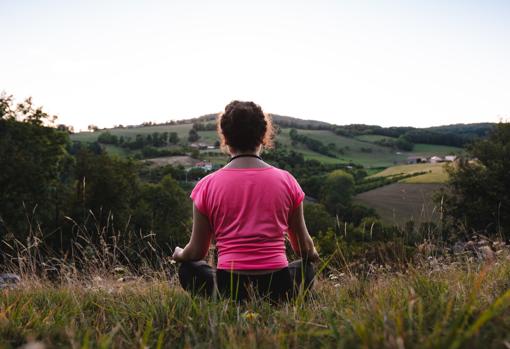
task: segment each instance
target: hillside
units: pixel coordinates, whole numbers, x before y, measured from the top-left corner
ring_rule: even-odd
[[[301,153],[305,159],[314,159],[324,163],[352,163],[362,165],[367,168],[387,167],[408,162],[406,158],[415,156],[424,157],[460,154],[463,147],[450,145],[447,143],[462,143],[458,137],[452,135],[458,132],[462,139],[475,139],[486,134],[493,124],[462,124],[420,129],[409,127],[390,127],[386,128],[370,125],[352,125],[340,126],[316,120],[305,120],[288,116],[271,115],[273,120],[279,131],[275,139],[277,147]],[[90,143],[97,141],[99,136],[106,134],[117,138],[119,142],[101,143],[109,153],[124,157],[131,156],[142,158],[159,157],[175,155],[189,155],[191,142],[187,141],[189,133],[195,126],[199,138],[195,143],[201,143],[212,149],[201,149],[199,158],[219,164],[225,163],[227,157],[216,148],[218,137],[215,128],[216,114],[209,114],[196,118],[177,121],[157,125],[147,124],[136,126],[127,126],[98,130],[94,132],[82,132],[71,135],[71,140]],[[139,146],[127,146],[124,142],[133,142],[139,138],[151,138],[166,134],[175,133],[178,138],[178,143],[158,145],[158,151],[142,152],[143,143]],[[299,135],[322,146],[327,152],[318,150],[305,143],[293,141],[290,136],[290,129],[296,129]],[[412,149],[399,149],[400,142],[404,137]],[[417,139],[422,142],[410,142],[410,138]]]

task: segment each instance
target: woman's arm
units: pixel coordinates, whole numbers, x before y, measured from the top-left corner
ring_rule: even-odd
[[[212,234],[208,218],[199,211],[193,203],[193,226],[190,240],[184,248],[176,247],[173,254],[172,258],[176,261],[180,262],[200,260],[206,257],[211,242]]]
[[[299,206],[292,212],[289,218],[289,225],[288,234],[289,238],[292,248],[297,255],[303,258],[306,258],[311,261],[316,261],[320,258],[316,250],[312,239],[308,232],[304,218],[304,214],[303,203],[301,202]]]

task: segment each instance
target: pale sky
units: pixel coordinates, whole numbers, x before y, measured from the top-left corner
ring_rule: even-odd
[[[490,122],[510,119],[510,1],[384,1],[268,0],[246,1],[238,0],[126,1],[90,0],[84,1],[0,0],[0,28],[2,35],[0,57],[0,90],[14,95],[18,101],[32,95],[35,104],[60,117],[58,122],[84,129],[90,124],[106,127],[194,117],[220,111],[232,99],[253,100],[267,112],[342,124],[361,123],[391,126],[409,125],[419,127],[457,123]]]

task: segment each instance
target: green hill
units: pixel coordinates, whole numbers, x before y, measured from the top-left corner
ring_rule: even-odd
[[[287,116],[272,115],[273,122],[280,130],[275,139],[278,146],[301,153],[305,159],[314,159],[324,163],[353,163],[360,164],[368,168],[385,167],[406,163],[408,157],[415,156],[429,157],[434,155],[439,156],[462,153],[462,147],[448,145],[451,134],[458,130],[464,140],[478,137],[485,134],[493,124],[481,124],[453,125],[423,129],[419,129],[410,127],[386,128],[368,125],[354,125],[340,126],[314,120],[304,120]],[[149,124],[136,126],[129,126],[98,130],[94,132],[82,132],[70,135],[73,141],[88,142],[95,142],[101,134],[106,132],[124,141],[134,141],[138,134],[145,138],[150,135],[176,132],[180,142],[174,145],[164,146],[159,145],[159,150],[190,152],[188,134],[193,127],[193,123],[198,123],[204,126],[203,130],[198,131],[199,138],[197,142],[212,146],[219,140],[214,125],[217,118],[216,114],[208,114],[200,117],[186,120],[175,121],[158,125]],[[401,151],[380,142],[396,140],[401,135],[424,141],[426,143],[414,143],[413,151]],[[136,156],[141,157],[141,150],[113,144],[108,144],[104,146],[108,152],[120,156]],[[310,140],[321,143],[329,151],[321,152],[302,142],[293,142],[289,134],[292,128],[297,129],[298,134]],[[216,163],[226,162],[227,157],[220,154],[218,149],[200,150],[200,158],[210,160]],[[425,144],[435,140],[443,144]],[[455,142],[460,142],[459,138],[455,138]]]

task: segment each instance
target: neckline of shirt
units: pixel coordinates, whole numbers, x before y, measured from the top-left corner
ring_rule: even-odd
[[[269,166],[271,167],[264,167],[242,168],[221,168],[221,170],[245,170],[243,171],[250,170],[266,170],[274,168],[274,166]]]

